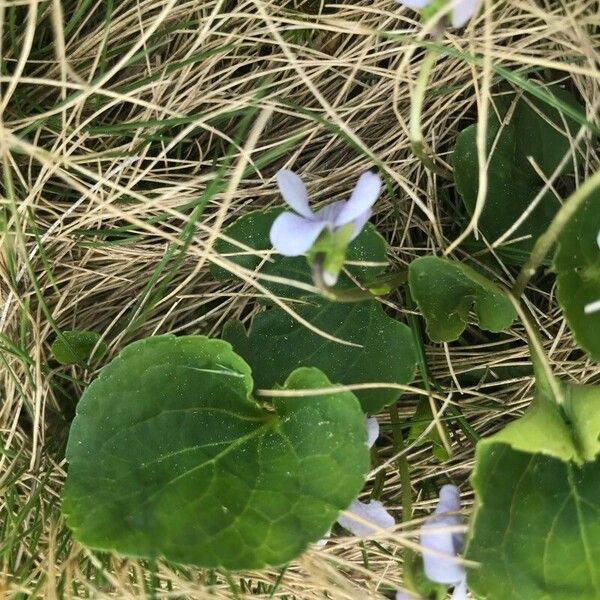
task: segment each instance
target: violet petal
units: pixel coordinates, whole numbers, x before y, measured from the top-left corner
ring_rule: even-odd
[[[430,2],[430,0],[396,0],[401,4],[405,6],[414,10],[418,10],[423,8],[427,6]]]
[[[454,528],[462,523],[461,516],[449,513],[456,512],[460,507],[460,501],[458,489],[451,485],[444,485],[440,491],[440,499],[437,507],[433,514],[426,520],[420,535],[420,544],[422,548],[424,570],[427,578],[436,583],[449,584],[458,584],[465,576],[465,570],[463,565],[455,561],[457,554],[462,548],[464,538],[462,534],[447,529]],[[446,555],[448,558],[439,555]]]
[[[309,202],[308,193],[305,186],[300,177],[290,170],[280,170],[276,175],[277,183],[280,191],[286,203],[295,211],[299,214],[307,218],[311,218],[313,214],[309,206]]]
[[[362,231],[364,227],[370,218],[373,210],[369,209],[354,219],[352,223],[354,229],[352,234],[351,241],[358,237]]]
[[[322,222],[310,220],[290,212],[284,212],[275,219],[271,227],[270,234],[270,240],[275,250],[283,256],[295,256],[302,255],[311,248],[326,225]]]
[[[380,431],[378,422],[376,418],[372,417],[370,418],[366,418],[366,425],[368,442],[368,447],[372,448],[376,441],[379,436]]]
[[[478,8],[480,0],[453,0],[453,4],[451,20],[452,27],[458,28],[463,27],[476,12]]]
[[[456,585],[452,595],[451,600],[468,600],[467,593],[467,584],[466,577],[465,577]]]
[[[387,512],[381,502],[374,500],[366,504],[355,499],[346,511],[339,516],[338,523],[355,535],[358,536],[367,536],[376,533],[381,529],[392,528],[395,524],[394,518]],[[352,519],[352,513],[361,519]],[[370,526],[365,521],[374,524]]]
[[[377,199],[381,191],[382,183],[380,176],[368,170],[360,176],[354,189],[350,197],[338,215],[335,224],[337,228],[351,222],[363,214],[370,209]]]

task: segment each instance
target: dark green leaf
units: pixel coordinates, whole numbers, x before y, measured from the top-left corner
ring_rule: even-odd
[[[563,309],[567,320],[579,345],[591,355],[595,360],[600,361],[600,310],[586,314],[584,310],[585,306],[600,300],[600,249],[598,239],[600,232],[600,190],[596,190],[587,199],[561,233],[553,263],[553,267],[557,274],[557,298]]]
[[[288,562],[321,537],[361,490],[369,465],[364,417],[355,396],[348,392],[272,399],[272,410],[264,410],[251,396],[253,384],[249,367],[225,342],[197,336],[160,336],[132,344],[110,363],[84,393],[71,429],[67,451],[69,471],[63,494],[63,512],[78,541],[93,548],[117,551],[127,556],[162,557],[178,562],[231,569],[251,569]],[[308,390],[330,386],[328,379],[316,369],[299,369],[289,376],[285,389]]]
[[[481,328],[495,333],[509,328],[516,316],[515,310],[507,296],[496,284],[466,265],[446,259],[432,256],[426,256],[414,260],[409,267],[409,281],[411,293],[427,322],[427,331],[433,342],[447,342],[455,340],[462,334],[468,322],[471,309],[475,311],[475,318]]]
[[[276,216],[282,212],[283,208],[276,208],[263,211],[255,211],[244,215],[223,231],[223,235],[238,241],[243,247],[220,239],[215,245],[216,251],[236,264],[246,269],[268,275],[283,277],[309,285],[313,282],[310,268],[305,257],[284,257],[274,252],[269,239],[269,231]],[[362,283],[369,282],[382,273],[386,265],[386,243],[371,224],[367,224],[362,232],[351,244],[348,250],[347,265],[348,271]],[[262,284],[276,294],[285,297],[295,297],[306,296],[307,292],[290,286],[261,280]],[[233,277],[230,273],[212,264],[211,271],[216,278],[223,279]],[[342,275],[336,287],[342,289],[356,287],[347,276]]]
[[[73,330],[71,331],[64,331],[51,345],[50,350],[53,356],[59,363],[64,365],[85,363],[92,358],[96,359],[102,356],[106,352],[108,348],[105,342],[101,340],[101,336],[97,332],[91,331],[81,331]]]
[[[530,163],[530,156],[546,177],[550,177],[564,156],[572,150],[569,136],[573,137],[577,129],[576,124],[557,110],[540,100],[526,94],[512,107],[513,97],[502,96],[495,101],[499,115],[492,109],[487,127],[488,179],[485,206],[478,223],[480,231],[490,244],[506,232],[529,207],[532,201],[545,183]],[[510,237],[505,246],[499,248],[501,255],[507,260],[519,265],[526,260],[537,237],[546,229],[560,205],[552,191],[545,193],[541,201],[524,222]],[[456,187],[461,195],[467,211],[472,215],[475,207],[479,185],[479,173],[476,142],[477,126],[472,124],[459,134],[453,154],[453,159]],[[548,89],[553,95],[568,105],[577,106],[575,99],[556,85]],[[564,174],[573,170],[572,158],[565,169]],[[510,240],[515,240],[525,235],[526,239],[509,244]]]
[[[348,304],[325,302],[296,307],[298,314],[316,327],[341,339],[361,346],[350,346],[331,341],[311,331],[280,309],[268,309],[255,317],[248,333],[240,322],[228,322],[223,335],[252,367],[257,387],[268,388],[283,382],[290,371],[301,366],[316,367],[322,370],[332,382],[346,385],[364,383],[384,383],[409,384],[414,378],[417,358],[412,333],[407,326],[387,316],[377,301]],[[372,389],[355,391],[364,411],[371,414],[398,399],[402,393],[396,389]]]
[[[476,467],[471,480],[478,498],[466,557],[482,564],[469,572],[469,587],[477,598],[492,600],[598,600],[600,596],[600,460],[579,466],[549,456],[520,452],[505,444],[493,442],[480,443],[477,449]]]

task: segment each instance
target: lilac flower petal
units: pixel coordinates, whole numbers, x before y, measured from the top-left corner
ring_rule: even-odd
[[[362,231],[364,227],[370,218],[373,210],[369,209],[360,215],[351,222],[354,228],[352,236],[351,241],[358,237]]]
[[[372,448],[376,441],[379,436],[380,431],[378,422],[376,418],[372,417],[370,418],[366,418],[366,425],[368,442],[368,447]]]
[[[280,191],[284,199],[289,206],[300,215],[310,218],[314,215],[309,206],[309,200],[306,188],[300,177],[290,170],[280,170],[276,175],[277,183]]]
[[[433,514],[426,521],[421,531],[420,544],[423,549],[423,560],[425,575],[433,582],[445,584],[458,584],[465,576],[465,568],[460,564],[452,560],[462,548],[465,539],[462,534],[447,530],[461,524],[460,515],[448,514],[457,511],[460,507],[460,499],[458,489],[452,485],[444,485],[440,491],[440,499],[437,507]],[[439,555],[440,553],[447,556],[448,558]]]
[[[401,4],[405,6],[414,10],[418,10],[423,8],[427,6],[430,2],[430,0],[396,0]]]
[[[459,524],[454,521],[447,521],[437,520],[435,522],[425,525],[421,532],[420,543],[423,548],[423,562],[425,574],[431,581],[444,584],[457,584],[465,575],[464,566],[450,559],[456,559],[455,544],[452,534],[444,529]],[[441,553],[449,558],[444,558],[436,553]],[[436,554],[428,552],[435,550]]]
[[[468,600],[467,595],[467,582],[465,576],[455,587],[454,591],[452,595],[451,600]]]
[[[438,504],[433,514],[452,513],[457,513],[460,509],[460,494],[457,486],[450,484],[446,484],[439,490],[439,499]]]
[[[327,223],[331,230],[334,228],[334,223],[335,223],[340,212],[346,204],[346,201],[342,200],[341,201],[337,201],[327,205],[316,211],[315,216],[315,220],[323,221]]]
[[[312,247],[321,232],[326,227],[325,223],[317,221],[313,221],[296,215],[290,212],[284,212],[275,219],[271,227],[270,234],[270,241],[277,252],[284,256],[297,256],[303,254]]]
[[[414,597],[410,595],[403,590],[398,590],[396,593],[395,600],[413,600]]]
[[[456,28],[463,27],[476,12],[478,8],[480,0],[453,0],[453,5],[451,21],[452,26]]]
[[[380,176],[372,172],[368,171],[360,176],[354,189],[349,199],[338,215],[335,224],[338,227],[351,222],[371,208],[377,199],[381,191],[382,183]]]
[[[394,518],[386,511],[382,503],[374,500],[368,503],[363,503],[355,499],[346,511],[339,516],[338,523],[355,535],[358,536],[367,536],[378,532],[379,529],[385,529],[393,527],[395,524]],[[360,518],[355,520],[349,513],[353,514]],[[365,521],[371,522],[374,526],[369,526]]]

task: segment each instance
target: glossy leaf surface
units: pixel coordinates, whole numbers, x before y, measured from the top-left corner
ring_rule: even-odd
[[[251,396],[253,384],[249,367],[225,342],[198,336],[159,336],[131,344],[101,372],[83,394],[71,429],[67,452],[69,470],[61,507],[76,538],[85,545],[131,556],[150,557],[162,556],[174,561],[208,567],[247,569],[283,564],[299,555],[310,543],[319,540],[360,491],[370,462],[364,418],[356,397],[348,391],[310,396],[310,389],[330,386],[328,379],[316,369],[297,369],[285,382],[286,389],[308,390],[304,397],[273,397],[271,409],[262,408]]]
[[[299,315],[316,327],[354,345],[345,345],[327,339],[312,331],[280,309],[269,309],[255,316],[248,333],[240,322],[229,322],[224,331],[224,337],[252,367],[257,387],[269,388],[282,383],[289,372],[300,366],[316,367],[323,371],[332,382],[340,384],[380,383],[409,384],[414,378],[417,358],[412,333],[406,325],[387,316],[378,302],[374,300],[365,302],[346,304],[322,301],[294,308]],[[372,414],[401,397],[400,389],[361,389],[355,392],[365,412]]]
[[[591,312],[586,312],[586,307],[600,303],[600,190],[596,190],[587,199],[563,230],[560,236],[552,267],[557,272],[557,298],[563,309],[566,318],[579,345],[591,355],[595,360],[600,361],[600,305]]]
[[[424,256],[413,261],[409,267],[409,282],[412,295],[427,322],[427,333],[434,342],[447,342],[455,340],[461,335],[470,319],[470,312],[474,312],[474,318],[482,329],[497,332],[507,329],[515,319],[516,313],[510,301],[498,286],[465,264],[443,258],[432,256]]]

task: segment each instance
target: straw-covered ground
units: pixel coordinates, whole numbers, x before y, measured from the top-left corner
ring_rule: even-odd
[[[0,256],[0,594],[5,597],[234,598],[384,598],[402,583],[403,548],[416,542],[419,520],[432,508],[439,486],[450,481],[460,486],[467,514],[472,497],[468,483],[476,441],[523,412],[532,398],[532,378],[526,339],[520,324],[505,334],[489,335],[470,327],[459,342],[444,346],[424,342],[430,378],[438,385],[432,401],[447,429],[451,459],[440,463],[429,444],[409,446],[400,454],[392,433],[393,409],[377,415],[383,430],[376,450],[381,467],[370,478],[363,497],[375,489],[400,524],[375,542],[337,536],[323,549],[311,549],[287,568],[231,575],[94,553],[74,542],[60,514],[60,492],[66,476],[64,448],[76,401],[99,367],[132,340],[159,333],[219,335],[228,318],[250,319],[259,308],[255,282],[216,281],[208,271],[221,230],[247,211],[281,203],[272,175],[283,166],[303,173],[315,203],[345,196],[361,172],[376,165],[391,185],[375,206],[372,221],[389,243],[389,260],[396,269],[425,253],[442,253],[465,228],[462,205],[452,186],[428,172],[409,150],[408,125],[411,92],[420,67],[427,33],[415,13],[389,0],[343,2],[311,0],[137,0],[0,0],[0,156],[2,160]],[[562,82],[585,106],[588,119],[597,120],[600,103],[600,12],[597,0],[488,0],[466,30],[447,32],[425,97],[423,124],[427,145],[447,163],[458,131],[476,120],[493,92],[508,87],[503,69],[541,80]],[[600,370],[577,350],[554,296],[553,277],[540,273],[527,289],[527,299],[556,372],[567,379],[597,382]],[[58,330],[97,330],[109,345],[109,355],[88,369],[57,366],[48,349]],[[399,472],[408,463],[416,520],[402,524],[402,502],[408,492]],[[600,166],[598,148],[585,136],[580,180]],[[410,316],[401,288],[385,300],[385,311],[405,322]],[[397,404],[399,421],[411,424],[419,393],[405,393]],[[508,286],[517,274],[490,250],[487,265]],[[468,251],[460,244],[452,255],[461,260]]]

